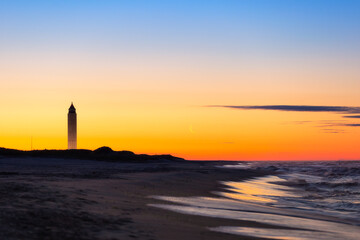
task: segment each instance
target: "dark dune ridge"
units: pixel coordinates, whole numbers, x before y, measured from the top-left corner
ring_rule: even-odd
[[[173,161],[177,162],[181,161],[185,161],[185,159],[177,157],[170,155],[158,155],[136,154],[130,151],[115,151],[108,147],[101,147],[95,150],[80,149],[76,150],[38,150],[26,151],[11,149],[4,148],[0,148],[0,156],[9,157],[29,157],[52,158],[75,159],[99,160],[103,161],[126,162],[136,162]]]

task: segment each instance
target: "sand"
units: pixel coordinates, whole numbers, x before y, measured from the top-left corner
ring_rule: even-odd
[[[259,176],[265,174],[256,172],[218,168],[219,163],[201,162],[194,162],[174,163],[170,162],[148,163],[120,163],[80,160],[28,158],[0,158],[0,192],[1,196],[0,229],[0,239],[132,239],[142,239],[147,240],[154,239],[173,240],[188,239],[223,239],[251,239],[244,237],[210,231],[208,227],[229,226],[253,226],[257,223],[184,215],[152,207],[147,204],[164,203],[150,197],[154,195],[175,196],[212,196],[212,192],[221,190],[220,181],[230,180],[234,181]]]

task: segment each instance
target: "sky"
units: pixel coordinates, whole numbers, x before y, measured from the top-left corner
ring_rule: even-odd
[[[196,160],[329,160],[360,159],[359,137],[360,133],[360,112],[356,107],[360,106],[360,1],[348,0],[193,0],[172,1],[168,0],[49,0],[0,0],[0,147],[31,150],[31,138],[35,149],[67,149],[67,110],[73,101],[78,113],[78,147],[89,149],[108,146],[116,150],[130,150],[136,153],[169,154]]]

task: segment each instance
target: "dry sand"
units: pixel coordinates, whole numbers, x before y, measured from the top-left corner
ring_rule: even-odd
[[[244,237],[209,231],[207,227],[228,226],[253,226],[257,224],[248,222],[184,215],[148,206],[148,204],[162,202],[149,197],[153,195],[178,196],[211,196],[211,192],[220,190],[221,185],[217,181],[231,180],[235,181],[264,174],[242,170],[222,169],[216,167],[219,163],[186,162],[182,163],[115,163],[95,161],[29,158],[24,159],[14,158],[0,158],[0,192],[1,196],[0,229],[0,239],[123,239],[165,240],[218,239],[251,239]]]

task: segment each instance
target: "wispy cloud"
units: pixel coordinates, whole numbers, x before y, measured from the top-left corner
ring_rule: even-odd
[[[216,107],[229,108],[243,110],[266,110],[283,111],[304,112],[328,112],[354,114],[360,113],[360,107],[344,106],[323,106],[303,105],[211,105],[207,107]]]
[[[354,127],[360,127],[360,124],[344,124],[341,126]]]
[[[295,125],[293,124],[297,125],[301,125],[313,123],[315,121],[285,121],[287,122],[283,122],[283,124],[288,124]]]
[[[360,127],[360,124],[358,123],[348,123],[341,121],[320,121],[320,125],[317,126],[323,128],[330,127]]]
[[[360,115],[345,115],[347,116],[342,116],[345,118],[360,118]]]
[[[205,107],[228,108],[242,110],[270,110],[275,111],[298,112],[323,112],[343,114],[349,114],[342,116],[345,118],[360,119],[360,115],[355,115],[356,114],[360,114],[360,107],[348,106],[326,106],[304,105],[210,105]],[[285,122],[285,124],[288,123],[300,125],[305,124],[315,124],[315,127],[323,128],[323,131],[327,133],[345,133],[346,131],[338,129],[345,127],[360,127],[360,123],[350,123],[345,121],[333,120],[329,120],[327,121],[299,121]],[[354,115],[349,115],[353,113]],[[318,124],[316,127],[316,123]]]
[[[346,133],[346,131],[339,129],[323,129],[322,131],[325,133],[339,134],[340,133]]]

